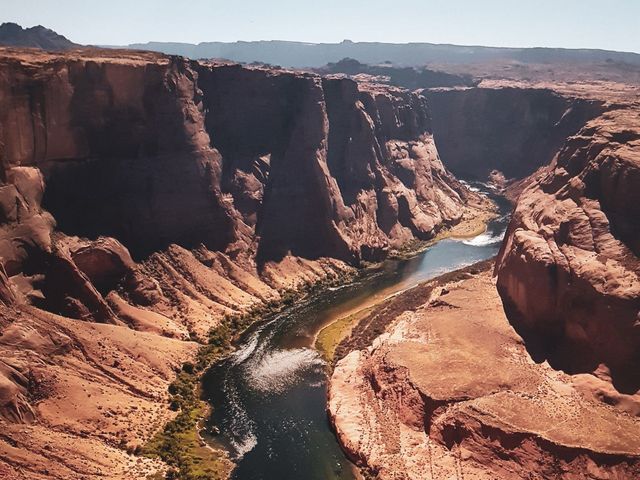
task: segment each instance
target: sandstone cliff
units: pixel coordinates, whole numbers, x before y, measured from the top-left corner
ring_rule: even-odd
[[[618,390],[632,394],[640,388],[640,372],[634,367],[640,360],[640,338],[638,334],[638,321],[640,313],[640,231],[638,223],[640,216],[640,116],[636,104],[611,110],[589,123],[566,143],[553,163],[521,195],[497,262],[498,288],[513,323],[528,341],[534,354],[569,372],[594,372],[611,377]]]
[[[640,474],[640,421],[603,403],[597,398],[584,395],[584,380],[558,372],[545,363],[536,363],[506,317],[491,274],[490,261],[413,288],[377,307],[376,315],[385,319],[386,331],[374,340],[370,347],[353,351],[337,363],[331,379],[328,410],[338,438],[351,459],[374,479],[425,479],[600,478],[634,478]]]
[[[484,178],[493,168],[515,177],[532,174],[512,185],[515,209],[495,266],[496,280],[478,267],[425,284],[381,304],[354,329],[360,336],[343,341],[330,385],[329,414],[344,450],[374,478],[559,478],[634,478],[640,474],[639,422],[640,398],[638,320],[640,314],[638,212],[640,121],[636,87],[624,85],[556,85],[557,91],[518,89],[430,93],[446,116],[434,121],[436,142],[453,170]],[[504,175],[494,172],[491,178],[504,180]]]
[[[432,111],[434,134],[437,146],[448,167],[457,175],[484,180],[492,170],[499,170],[509,179],[519,179],[530,175],[538,168],[549,164],[568,136],[575,134],[587,121],[603,111],[603,101],[559,93],[551,86],[547,88],[509,87],[488,88],[481,85],[477,88],[461,89],[437,89],[425,91]]]
[[[479,198],[464,188],[443,168],[431,138],[429,114],[423,97],[393,88],[358,85],[350,80],[227,65],[206,65],[150,54],[123,54],[110,57],[102,51],[62,56],[40,54],[6,55],[2,70],[2,106],[3,218],[1,254],[8,279],[19,297],[64,315],[115,322],[117,316],[100,299],[128,275],[128,292],[134,295],[141,286],[132,257],[152,265],[161,261],[151,253],[165,251],[172,243],[188,249],[201,248],[199,259],[220,254],[260,282],[266,264],[282,261],[288,255],[312,259],[327,257],[352,263],[383,258],[388,250],[414,238],[428,239],[444,226],[459,221],[466,206],[480,205]],[[75,260],[74,245],[53,231],[90,238],[116,237],[108,249],[120,264],[95,283]],[[65,264],[65,279],[56,278]],[[67,284],[73,292],[58,292]],[[83,313],[79,304],[92,304]]]
[[[225,318],[280,299],[286,292],[341,275],[364,260],[377,260],[411,239],[430,239],[441,229],[488,206],[444,169],[433,142],[427,105],[423,96],[402,90],[301,73],[196,62],[149,53],[85,50],[56,55],[33,51],[2,50],[0,59],[0,286],[2,367],[0,371],[0,420],[7,434],[0,471],[8,476],[27,470],[31,478],[72,478],[101,473],[125,479],[159,467],[152,462],[139,463],[120,448],[132,449],[147,440],[169,417],[165,389],[182,362],[193,356],[195,345],[188,338],[202,339]],[[58,457],[57,445],[66,443],[66,461]],[[26,451],[39,460],[31,462],[21,454]],[[140,428],[128,433],[127,421]]]

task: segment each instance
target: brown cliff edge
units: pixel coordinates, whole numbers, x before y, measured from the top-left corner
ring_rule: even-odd
[[[363,330],[383,328],[384,333],[362,344],[353,338],[347,355],[337,362],[331,378],[328,408],[330,418],[340,442],[351,459],[373,478],[441,479],[462,478],[487,479],[534,478],[634,478],[640,474],[640,420],[592,395],[595,382],[589,379],[590,375],[568,375],[532,359],[524,342],[509,323],[491,275],[492,262],[483,262],[416,287],[379,306],[376,322],[363,322]],[[638,405],[637,399],[627,397],[628,405]]]

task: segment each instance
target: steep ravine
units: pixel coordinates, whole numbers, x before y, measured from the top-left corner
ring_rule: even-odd
[[[429,102],[433,120],[433,128],[437,146],[449,169],[462,178],[485,179],[492,170],[498,170],[508,178],[523,178],[531,174],[541,166],[548,165],[568,137],[575,134],[589,120],[599,115],[605,109],[603,100],[584,98],[563,94],[548,88],[528,88],[506,87],[499,88],[479,87],[460,89],[435,89],[423,91]]]
[[[567,97],[561,85],[557,93],[523,91],[523,100],[513,96],[515,90],[484,92],[477,90],[442,94],[440,106],[461,121],[441,119],[440,136],[435,126],[435,144],[453,147],[453,169],[482,177],[494,168],[517,176],[534,172],[524,183],[495,266],[495,279],[489,263],[446,277],[437,285],[426,283],[380,305],[354,330],[361,337],[374,338],[364,343],[355,337],[343,344],[329,386],[329,414],[341,444],[350,458],[373,478],[563,478],[634,478],[640,474],[640,396],[637,369],[639,347],[637,329],[640,312],[637,205],[640,120],[636,94],[611,100],[609,88],[593,85],[586,100]],[[572,133],[554,150],[546,143],[548,133],[535,143],[539,129],[524,129],[516,135],[502,121],[492,124],[489,119],[512,117],[519,129],[528,122],[516,115],[524,101],[529,111],[545,102],[528,103],[530,95],[550,95],[563,105],[585,102],[601,110],[592,120],[572,125]],[[489,96],[505,96],[513,106],[489,102],[479,111],[460,109],[460,104],[473,105]],[[493,143],[504,131],[506,144],[496,149]],[[468,134],[469,143],[452,138],[452,133]],[[443,101],[449,95],[459,99],[450,104]],[[543,133],[556,129],[547,123]]]
[[[391,251],[415,240],[427,240],[449,226],[487,214],[488,203],[457,180],[443,167],[433,142],[426,99],[404,90],[281,70],[200,63],[157,54],[120,51],[84,50],[59,54],[7,49],[0,51],[0,312],[0,414],[3,430],[1,472],[4,477],[79,478],[102,475],[108,478],[137,478],[166,467],[156,460],[133,455],[172,417],[167,386],[182,368],[181,379],[195,368],[188,363],[213,328],[212,346],[239,325],[239,317],[293,298],[291,292],[324,281],[337,281],[364,261],[381,260]],[[181,408],[172,385],[173,408]]]
[[[237,465],[232,474],[234,480],[280,479],[337,480],[351,480],[355,478],[353,467],[343,454],[327,422],[326,411],[327,385],[330,357],[325,349],[318,351],[318,337],[356,312],[366,311],[373,305],[437,275],[494,256],[497,252],[508,220],[509,204],[501,201],[499,217],[489,223],[487,232],[474,237],[443,239],[419,254],[407,259],[389,259],[357,276],[352,281],[308,297],[275,315],[267,317],[244,333],[237,344],[237,350],[208,371],[203,380],[203,389],[213,408],[208,432],[220,432],[212,438],[227,447]],[[344,332],[351,338],[364,343],[369,332]],[[374,319],[378,316],[378,304],[370,314]]]
[[[439,153],[454,172],[482,179],[493,169],[518,179],[542,166],[520,198],[496,267],[498,291],[486,269],[451,279],[452,283],[423,298],[425,287],[402,294],[424,302],[388,320],[388,332],[345,356],[336,366],[331,382],[330,411],[341,444],[356,463],[380,478],[422,478],[429,464],[432,477],[463,475],[468,465],[479,478],[511,478],[532,469],[563,478],[629,476],[638,475],[637,380],[628,366],[637,363],[638,267],[638,105],[629,101],[581,98],[558,91],[519,89],[421,93],[300,72],[201,62],[144,52],[81,50],[62,54],[2,49],[0,53],[0,422],[0,476],[8,478],[141,478],[166,471],[167,464],[139,454],[168,421],[205,413],[186,409],[183,399],[191,395],[199,373],[225,348],[230,336],[265,310],[293,299],[296,292],[322,282],[338,282],[364,263],[382,260],[392,251],[434,237],[445,228],[486,216],[489,203],[445,169]],[[211,455],[195,435],[190,446]],[[173,454],[184,446],[169,443],[163,445]],[[463,377],[469,382],[451,391]]]
[[[548,360],[555,367],[573,373],[596,372],[597,376],[612,381],[617,391],[623,394],[636,394],[640,388],[640,372],[634,367],[640,360],[640,258],[640,113],[637,104],[624,108],[617,108],[591,121],[565,144],[555,159],[521,195],[496,265],[497,285],[512,323],[528,342],[535,357]],[[611,404],[619,404],[623,396],[613,393],[603,397]]]

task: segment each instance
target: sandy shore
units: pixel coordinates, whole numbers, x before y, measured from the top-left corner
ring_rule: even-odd
[[[350,335],[353,329],[363,318],[371,313],[376,305],[404,291],[411,286],[400,283],[380,292],[358,306],[342,313],[324,326],[316,334],[313,344],[323,355],[327,360],[332,361],[336,349],[341,342]],[[436,243],[447,238],[460,239],[473,238],[486,232],[489,222],[498,216],[497,207],[491,202],[492,208],[483,211],[475,208],[466,208],[461,221],[457,224],[442,230],[432,239],[428,241],[413,243],[398,251],[393,253],[390,258],[408,259],[422,252]],[[370,267],[374,272],[377,265]]]

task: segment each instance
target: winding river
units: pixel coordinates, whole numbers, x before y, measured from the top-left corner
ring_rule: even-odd
[[[203,380],[204,394],[214,407],[208,426],[218,428],[221,434],[210,440],[227,448],[237,465],[231,478],[239,480],[343,480],[356,478],[354,469],[341,450],[330,428],[326,415],[327,373],[326,363],[313,345],[316,334],[325,325],[374,302],[436,276],[491,257],[497,253],[508,221],[509,204],[502,198],[493,196],[483,185],[476,185],[498,204],[501,216],[490,223],[485,233],[469,240],[444,239],[410,260],[388,260],[373,274],[338,288],[307,298],[275,316],[253,326],[240,339],[235,352],[208,371]]]

